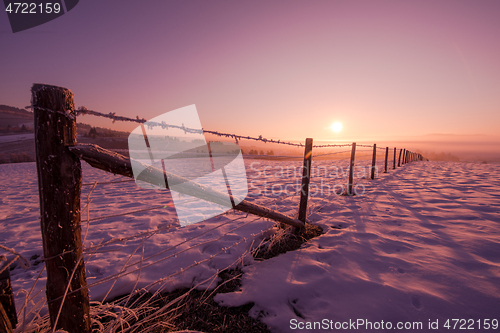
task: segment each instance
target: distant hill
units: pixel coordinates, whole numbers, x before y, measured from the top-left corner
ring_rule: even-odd
[[[32,112],[27,110],[15,107],[0,104],[0,112],[4,113],[8,113],[13,114],[24,116],[29,116],[33,114]]]
[[[33,112],[23,109],[11,106],[5,105],[0,105],[0,132],[5,132],[8,127],[20,127],[25,124],[28,128],[33,126]],[[99,127],[95,127],[98,136],[107,137],[128,137],[129,133],[127,132],[118,131],[107,128]],[[88,134],[90,130],[93,126],[83,123],[77,122],[77,133],[80,135],[84,135]]]
[[[24,124],[30,125],[30,123],[32,127],[33,119],[33,113],[29,111],[22,109],[5,105],[0,105],[0,128],[14,127],[18,126],[20,127]]]

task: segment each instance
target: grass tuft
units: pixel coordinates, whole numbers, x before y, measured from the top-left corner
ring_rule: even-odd
[[[283,253],[299,249],[302,244],[315,237],[317,237],[323,234],[323,229],[316,225],[306,223],[304,228],[297,229],[290,226],[279,224],[275,227],[276,231],[273,235],[263,241],[252,253],[254,258],[263,260],[271,258]]]

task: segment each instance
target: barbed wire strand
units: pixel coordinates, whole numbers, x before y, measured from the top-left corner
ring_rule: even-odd
[[[15,255],[15,258],[9,261],[0,271],[0,273],[1,273],[9,267],[14,261],[18,260],[22,267],[26,269],[30,267],[30,262],[24,256],[12,249],[0,244],[0,249],[2,249],[5,251]]]
[[[138,322],[133,325],[136,326],[140,326],[147,322],[149,322],[157,319],[160,314],[168,314],[173,311],[177,310],[180,307],[164,312],[169,308],[184,298],[192,291],[196,289],[210,280],[215,280],[219,273],[229,269],[238,263],[239,261],[243,262],[243,258],[250,252],[247,250],[240,256],[234,261],[222,269],[217,269],[217,272],[211,276],[195,285],[189,290],[184,294],[179,296],[165,305],[158,309],[152,314],[142,319]],[[160,290],[164,288],[165,282],[155,293],[154,295],[158,295]],[[130,327],[123,332],[125,332],[132,329],[134,327]],[[206,289],[210,288],[210,284]],[[185,268],[184,272],[187,270]],[[170,276],[173,277],[174,275]]]
[[[160,259],[143,267],[148,267],[157,263],[165,260],[192,249],[196,247],[210,243],[214,241],[219,240],[228,234],[253,222],[262,218],[260,217],[245,223],[230,230],[215,239],[199,243],[183,250],[177,252],[166,257]],[[198,235],[194,236],[171,247],[163,250],[152,255],[143,260],[150,260],[159,255],[169,251],[204,235],[224,225],[234,222],[234,220],[227,221],[227,222],[210,229]],[[137,261],[133,263],[126,266],[125,269],[127,269],[137,265],[138,263]],[[244,218],[242,217],[237,219]],[[128,275],[128,273],[124,275]]]
[[[73,117],[80,115],[92,115],[112,119],[113,123],[119,121],[135,122],[141,124],[146,124],[147,128],[161,127],[165,129],[173,128],[182,130],[184,133],[201,134],[210,134],[222,137],[226,137],[234,139],[237,143],[243,139],[248,140],[261,141],[265,143],[271,143],[280,144],[298,147],[304,147],[304,143],[295,143],[287,141],[263,138],[261,134],[257,137],[239,135],[231,133],[224,133],[210,130],[206,130],[202,128],[198,129],[188,128],[182,124],[181,126],[177,125],[167,124],[164,122],[159,123],[157,122],[148,121],[144,118],[137,116],[135,118],[131,118],[122,116],[118,116],[114,111],[107,114],[99,112],[94,110],[90,110],[83,106],[79,108],[74,110],[68,110],[65,112],[52,110],[40,107],[35,107],[37,108],[46,111],[58,113],[64,115],[70,119],[76,119]],[[346,147],[351,145],[351,143],[346,143],[344,144],[333,144],[313,145],[313,148]],[[30,108],[34,108],[32,105]]]
[[[219,240],[228,234],[238,229],[256,221],[262,218],[260,217],[255,218],[255,219],[245,223],[228,231],[217,238],[208,241],[202,242],[198,244],[172,254],[168,256],[155,261],[144,266],[141,268],[146,268],[150,266],[154,265],[160,262],[177,256],[177,255],[197,247],[203,245]],[[235,222],[233,220],[229,220],[229,221],[223,224],[219,225],[204,232],[198,235],[192,237],[167,249],[163,250],[143,259],[143,261],[151,259],[170,250],[188,242],[231,222]],[[116,278],[120,278],[127,275],[132,274],[139,269],[134,269],[130,271],[123,273],[116,273],[87,285],[88,288],[101,284],[108,282]],[[139,262],[134,262],[134,263],[127,265],[126,269],[136,266]],[[82,288],[76,289],[67,294],[70,295],[84,288],[83,286]],[[54,301],[59,300],[61,297],[56,298],[58,299],[51,300]],[[241,217],[237,219],[245,218]]]
[[[131,180],[116,181],[102,182],[98,182],[97,186],[98,185],[104,185],[111,184],[122,183],[131,182],[135,182],[135,180],[133,179]],[[94,184],[95,183],[83,183],[82,186],[90,186]]]

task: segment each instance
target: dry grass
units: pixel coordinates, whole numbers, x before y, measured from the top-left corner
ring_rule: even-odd
[[[237,307],[226,307],[218,305],[212,298],[218,293],[225,293],[237,291],[241,286],[241,279],[243,272],[238,268],[222,270],[218,275],[221,280],[214,290],[181,289],[168,293],[154,294],[146,292],[129,297],[131,295],[126,295],[119,299],[112,302],[107,311],[103,311],[98,322],[94,321],[93,329],[100,332],[105,331],[104,327],[114,326],[113,332],[128,331],[127,328],[132,327],[132,332],[172,332],[184,330],[194,330],[204,332],[218,332],[222,333],[243,332],[251,333],[270,332],[267,326],[258,320],[249,316],[249,312],[253,305],[252,303]],[[298,249],[301,245],[309,240],[322,234],[323,230],[318,226],[307,224],[305,228],[297,229],[277,223],[273,235],[265,239],[261,243],[252,253],[254,258],[265,260],[285,252]],[[119,319],[119,313],[127,313],[126,314]],[[99,305],[105,309],[105,304]],[[117,325],[121,321],[121,327]]]
[[[318,226],[307,223],[304,228],[298,229],[281,224],[279,224],[275,227],[276,231],[273,235],[266,239],[252,252],[255,259],[260,259],[265,260],[277,256],[277,255],[298,249],[302,244],[315,237],[320,236],[323,232],[322,228]]]
[[[171,332],[183,330],[194,330],[204,332],[219,332],[223,333],[238,332],[258,333],[263,332],[270,332],[266,325],[247,315],[253,304],[248,304],[238,307],[221,307],[213,300],[214,294],[232,292],[240,289],[242,272],[239,268],[221,271],[218,276],[222,280],[213,291],[189,289],[180,289],[170,293],[154,294],[147,292],[130,297],[126,295],[114,301],[110,302],[108,311],[104,311],[98,322],[94,322],[93,330],[101,332],[112,322],[116,328],[112,331],[119,332],[123,330],[116,326],[117,318],[123,310],[135,315],[122,317],[124,321],[122,326],[124,331],[129,327],[133,327],[133,332]],[[105,304],[100,306],[104,308]]]

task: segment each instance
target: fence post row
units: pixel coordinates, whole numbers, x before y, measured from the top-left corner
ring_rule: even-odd
[[[69,89],[41,84],[34,84],[31,90],[34,116],[36,159],[39,191],[42,237],[44,258],[47,272],[46,293],[51,325],[69,332],[90,332],[89,298],[85,272],[80,222],[80,195],[82,179],[80,159],[69,151],[68,146],[76,145],[76,119],[74,111],[73,93]],[[69,284],[68,292],[77,291],[65,296]],[[62,311],[58,317],[60,306]]]
[[[306,217],[308,196],[311,170],[312,154],[313,138],[307,138],[305,144],[304,158],[303,169],[303,174],[302,178],[301,191],[300,190],[301,195],[300,199],[298,219],[305,223]]]
[[[376,144],[374,144],[373,149],[372,161],[371,174],[371,179],[373,180],[375,176],[375,172],[376,158]]]
[[[110,172],[133,178],[131,162],[128,158],[93,145],[76,145],[76,118],[72,91],[65,88],[35,83],[31,89],[34,118],[36,158],[39,192],[43,250],[47,272],[46,292],[51,326],[55,329],[61,329],[69,332],[90,333],[89,295],[86,281],[80,221],[80,203],[82,176],[80,158],[86,161],[92,166]],[[303,227],[305,223],[311,171],[313,138],[306,138],[304,163],[298,219],[243,200],[235,209],[260,216],[267,217],[297,227]],[[221,193],[194,183],[188,194],[210,201],[216,200]],[[144,172],[145,180],[153,183],[165,177],[167,172],[150,167]],[[353,141],[352,146],[347,194],[353,196],[353,177],[356,145]],[[376,143],[373,149],[371,177],[374,180],[376,159]],[[405,149],[403,155],[403,164],[410,158],[409,152]],[[396,148],[394,148],[393,168],[396,169]],[[387,172],[388,146],[385,158],[385,172]],[[398,166],[401,166],[402,148],[399,154]]]

